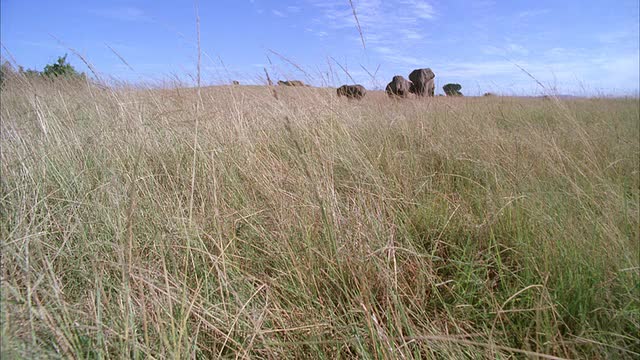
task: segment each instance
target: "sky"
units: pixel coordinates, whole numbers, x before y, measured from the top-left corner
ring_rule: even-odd
[[[578,95],[637,95],[640,81],[640,13],[638,0],[550,0],[525,1],[515,0],[352,0],[361,35],[349,0],[225,0],[204,1],[128,0],[94,1],[0,0],[2,57],[25,67],[39,70],[66,53],[70,62],[79,70],[90,72],[78,54],[91,64],[100,78],[155,84],[167,79],[179,79],[188,84],[195,83],[198,53],[196,10],[199,15],[202,83],[208,85],[221,84],[236,80],[244,84],[263,84],[265,67],[272,79],[299,79],[316,86],[338,86],[348,83],[360,83],[371,89],[383,89],[394,75],[408,76],[412,69],[430,67],[436,74],[436,89],[440,94],[445,83],[460,83],[464,94],[479,95],[488,92],[516,95],[536,95],[550,92]]]

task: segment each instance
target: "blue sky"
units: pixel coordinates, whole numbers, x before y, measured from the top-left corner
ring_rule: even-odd
[[[464,93],[471,95],[489,91],[521,95],[542,93],[541,87],[515,65],[525,69],[546,86],[562,93],[582,95],[606,94],[637,95],[639,86],[639,0],[594,1],[590,0],[545,1],[437,0],[353,0],[364,37],[364,49],[348,0],[225,0],[209,1],[199,0],[201,31],[203,83],[214,84],[237,80],[243,83],[262,83],[265,66],[274,79],[302,79],[315,85],[336,86],[355,81],[371,88],[384,87],[394,74],[407,76],[414,68],[431,67],[436,74],[437,90],[450,81],[462,84]],[[101,76],[131,81],[156,81],[174,76],[190,82],[195,73],[197,55],[194,1],[134,0],[86,1],[1,0],[1,42],[17,62],[27,68],[41,69],[67,51],[71,64],[84,71],[87,67],[67,48],[73,48],[91,62]],[[129,65],[125,65],[109,47],[115,50]],[[7,51],[2,49],[3,58],[9,58]],[[353,79],[349,78],[342,68],[346,69]]]

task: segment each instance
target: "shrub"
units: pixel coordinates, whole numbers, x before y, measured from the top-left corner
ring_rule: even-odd
[[[66,53],[64,56],[58,58],[56,62],[52,64],[46,65],[42,73],[45,77],[60,77],[58,76],[67,77],[85,77],[84,73],[79,73],[71,64],[66,61],[67,55]]]
[[[445,85],[444,84],[443,89],[444,91],[447,96],[463,96],[463,95],[460,91],[462,87],[460,84],[454,84],[450,83]]]

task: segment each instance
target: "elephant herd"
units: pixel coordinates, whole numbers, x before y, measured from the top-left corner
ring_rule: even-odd
[[[386,86],[385,91],[390,98],[407,98],[411,92],[421,97],[427,96],[430,97],[434,96],[435,91],[434,72],[429,68],[413,70],[409,75],[409,80],[399,75],[394,76],[391,81]],[[362,99],[366,94],[366,89],[361,85],[343,85],[337,89],[337,95],[355,99]]]

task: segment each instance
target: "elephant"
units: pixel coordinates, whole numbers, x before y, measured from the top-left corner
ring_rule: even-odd
[[[234,80],[233,82],[232,80],[232,85],[240,85],[240,82],[236,80]]]
[[[355,99],[359,100],[363,98],[366,94],[366,88],[361,85],[357,84],[355,85],[344,85],[340,86],[337,90],[337,94],[340,98],[340,96],[344,96],[350,99]]]
[[[299,80],[295,80],[285,81],[279,80],[278,83],[281,86],[306,86],[303,82]]]
[[[460,91],[462,87],[460,84],[449,83],[443,86],[443,90],[447,96],[463,96],[463,95]]]
[[[412,71],[409,76],[409,79],[413,84],[410,90],[410,92],[415,94],[419,96],[427,96],[431,97],[434,96],[435,88],[435,83],[434,81],[435,75],[430,68],[425,68],[421,69],[417,69]]]
[[[399,75],[393,77],[391,82],[386,86],[385,91],[389,97],[397,97],[406,98],[410,92],[412,86],[412,82]]]

